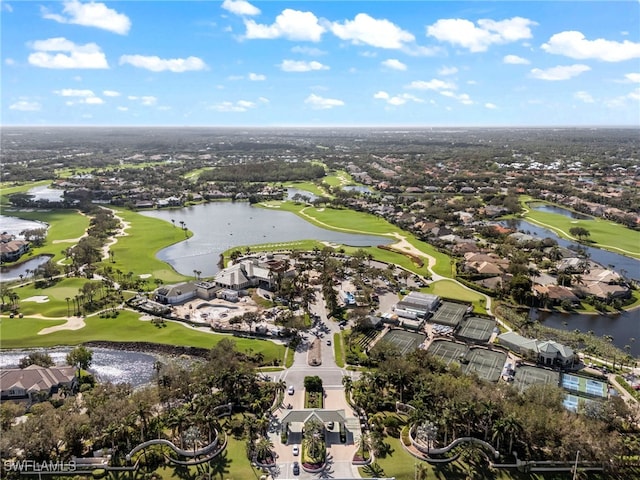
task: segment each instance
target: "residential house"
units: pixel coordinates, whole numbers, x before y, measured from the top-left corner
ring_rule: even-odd
[[[59,392],[64,387],[73,390],[77,384],[76,371],[75,367],[70,366],[52,367],[44,367],[36,365],[32,365],[23,369],[4,369],[0,370],[0,399],[5,400],[27,401],[31,403],[44,400]]]
[[[27,241],[18,239],[13,235],[3,233],[0,237],[0,262],[13,262],[19,259],[23,255],[28,252],[30,245]]]

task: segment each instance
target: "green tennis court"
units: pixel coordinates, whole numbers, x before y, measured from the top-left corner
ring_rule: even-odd
[[[450,302],[442,301],[441,305],[435,312],[433,316],[429,321],[435,323],[454,327],[458,325],[467,311],[469,305]]]
[[[482,379],[493,382],[497,382],[500,378],[504,366],[507,358],[506,353],[499,351],[489,350],[482,348],[472,348],[467,355],[468,363],[463,371],[468,374],[475,373]]]
[[[536,384],[551,384],[557,386],[559,385],[560,378],[560,374],[554,371],[531,366],[523,365],[525,366],[516,367],[516,371],[513,384],[521,392],[530,386]]]
[[[434,340],[429,347],[427,351],[433,355],[441,359],[444,363],[448,365],[455,362],[462,364],[469,348],[465,345],[445,340]]]
[[[456,336],[471,340],[471,341],[486,342],[490,339],[496,324],[495,320],[478,317],[469,317],[463,319]]]
[[[417,349],[420,344],[424,342],[426,335],[395,329],[388,331],[380,341],[391,344],[395,348],[403,355]]]

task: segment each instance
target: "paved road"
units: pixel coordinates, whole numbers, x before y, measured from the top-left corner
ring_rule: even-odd
[[[304,409],[304,376],[318,375],[322,380],[325,391],[325,409],[344,410],[347,417],[353,416],[353,411],[346,401],[341,379],[346,375],[357,376],[356,372],[348,371],[337,366],[334,356],[333,334],[340,331],[339,326],[334,322],[329,322],[324,307],[324,300],[317,291],[317,302],[311,306],[311,312],[319,316],[317,324],[311,331],[304,334],[306,338],[298,348],[294,356],[294,363],[291,368],[270,375],[275,381],[284,380],[288,386],[294,386],[294,394],[285,393],[284,405],[291,404],[293,409]],[[311,474],[301,470],[300,475],[294,477],[292,465],[294,461],[300,461],[300,457],[292,455],[293,444],[283,445],[280,440],[280,420],[288,409],[279,409],[275,414],[270,434],[278,459],[277,466],[272,476],[279,479],[360,478],[357,468],[352,466],[351,460],[357,446],[353,444],[347,445],[340,444],[338,431],[328,433],[327,437],[329,442],[327,467],[323,473]],[[317,338],[321,339],[322,365],[315,367],[308,365],[308,351],[311,344]],[[331,340],[331,345],[327,345],[327,340]],[[355,437],[360,436],[357,431]]]

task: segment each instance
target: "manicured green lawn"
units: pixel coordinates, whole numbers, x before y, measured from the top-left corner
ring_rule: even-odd
[[[176,322],[166,322],[165,327],[158,327],[147,321],[141,321],[137,312],[121,311],[119,317],[107,319],[94,316],[85,319],[86,326],[78,330],[65,330],[43,335],[36,334],[43,328],[64,323],[60,321],[43,320],[25,317],[11,319],[5,316],[0,321],[1,348],[16,348],[47,347],[61,345],[74,345],[91,341],[102,341],[125,342],[142,341],[162,344],[211,348],[224,338],[232,338],[240,352],[251,349],[254,353],[262,353],[267,364],[275,359],[282,362],[284,358],[284,347],[269,341],[248,339],[199,331],[187,325]]]
[[[335,333],[333,336],[334,349],[335,361],[337,366],[344,369],[345,364],[343,346],[343,336],[339,333]]]
[[[41,254],[47,254],[54,255],[54,260],[63,259],[62,251],[67,248],[73,246],[77,243],[77,239],[84,234],[89,225],[89,218],[74,210],[23,211],[23,210],[3,209],[3,215],[13,216],[25,219],[44,222],[49,225],[45,244],[41,247],[33,248],[31,253],[21,258],[23,260]]]
[[[565,238],[572,238],[569,232],[572,227],[581,227],[586,229],[591,233],[587,239],[596,243],[591,245],[621,253],[636,258],[640,258],[640,232],[632,230],[621,225],[601,218],[595,218],[587,220],[578,220],[559,214],[537,211],[527,206],[525,202],[533,200],[529,197],[522,197],[521,201],[528,211],[523,218],[552,229],[556,233]]]
[[[347,172],[342,170],[337,170],[339,171],[334,171],[322,179],[324,183],[325,183],[333,187],[341,187],[350,184],[354,183],[353,178]]]
[[[405,232],[381,218],[367,213],[344,209],[306,207],[290,202],[268,202],[264,205],[295,213],[311,223],[323,228],[363,234],[391,236],[395,233],[403,236],[415,247],[424,253],[434,257],[436,261],[434,272],[443,276],[451,277],[450,258],[446,255],[439,252],[430,244],[417,240],[412,234]],[[407,257],[375,248],[364,248],[370,253],[382,261],[392,261],[416,273],[427,274],[426,267],[419,269]],[[345,251],[350,250],[345,247]]]
[[[9,205],[8,196],[15,193],[25,193],[32,188],[39,186],[43,186],[52,184],[50,180],[42,180],[44,181],[33,182],[22,184],[14,184],[10,182],[4,182],[0,184],[0,204],[5,205]]]
[[[20,312],[26,315],[40,314],[46,317],[62,317],[67,316],[67,305],[66,298],[72,299],[79,294],[79,289],[91,280],[84,278],[65,278],[60,280],[51,287],[45,288],[38,288],[32,283],[13,289],[20,296]],[[44,296],[48,297],[48,301],[41,303],[34,301],[27,301],[28,298]],[[71,303],[71,311],[73,311],[73,307]]]
[[[310,181],[297,181],[293,182],[287,182],[282,186],[294,188],[301,190],[307,191],[317,196],[331,196],[330,194],[316,184]]]
[[[162,279],[166,283],[173,283],[182,281],[188,278],[178,273],[168,264],[156,258],[157,251],[173,244],[185,240],[184,231],[178,226],[174,227],[171,223],[158,219],[147,217],[138,213],[118,208],[117,214],[123,218],[126,222],[130,222],[130,227],[126,229],[126,235],[117,238],[117,243],[110,248],[114,254],[114,263],[109,263],[114,270],[118,269],[125,273],[132,272],[136,275],[149,274],[154,278]]]
[[[229,435],[227,447],[220,456],[216,458],[211,462],[212,466],[205,464],[199,467],[188,467],[190,475],[178,474],[176,468],[172,467],[164,467],[160,468],[155,471],[163,480],[174,480],[177,478],[195,478],[198,471],[210,472],[210,480],[258,480],[263,473],[261,471],[252,467],[246,455],[245,440],[237,440]]]
[[[449,280],[442,280],[431,283],[428,287],[421,289],[422,292],[434,294],[445,298],[449,298],[464,301],[473,304],[474,312],[479,313],[486,313],[486,301],[484,297],[478,293],[471,290],[466,289],[459,284]]]

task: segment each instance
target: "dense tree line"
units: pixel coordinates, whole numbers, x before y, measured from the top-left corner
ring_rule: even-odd
[[[385,344],[377,344],[371,354],[378,367],[364,373],[361,379],[355,382],[347,381],[345,386],[357,407],[371,415],[376,412],[394,410],[396,400],[416,407],[409,419],[410,424],[430,422],[437,428],[436,445],[447,445],[456,437],[473,436],[493,444],[502,453],[504,460],[513,460],[512,451],[520,459],[557,460],[570,461],[579,449],[583,460],[600,462],[610,467],[620,466],[625,456],[637,453],[638,443],[638,416],[632,412],[620,397],[614,396],[602,402],[590,403],[580,409],[578,414],[570,412],[563,406],[564,391],[556,386],[531,386],[521,392],[507,383],[490,383],[473,376],[463,374],[457,364],[448,367],[423,350],[417,350],[404,358]]]
[[[279,182],[301,180],[313,180],[321,178],[326,174],[325,170],[323,166],[306,162],[292,163],[271,161],[273,162],[253,163],[249,166],[245,164],[227,165],[204,171],[200,175],[200,181],[257,182]]]

